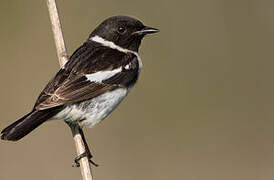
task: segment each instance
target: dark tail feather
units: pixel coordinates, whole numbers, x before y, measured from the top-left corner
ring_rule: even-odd
[[[16,141],[22,138],[26,135],[28,134],[44,122],[55,115],[57,113],[52,111],[46,110],[40,111],[34,110],[20,119],[10,125],[4,129],[1,133],[1,139],[5,140]]]

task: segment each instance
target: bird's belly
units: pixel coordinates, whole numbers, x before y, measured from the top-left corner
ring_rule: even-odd
[[[128,89],[124,88],[120,88],[103,94],[96,97],[92,99],[88,100],[82,102],[69,105],[55,116],[52,118],[57,119],[63,119],[66,121],[70,122],[74,122],[78,121],[82,124],[80,125],[91,127],[103,120],[105,118],[115,109],[128,93]]]

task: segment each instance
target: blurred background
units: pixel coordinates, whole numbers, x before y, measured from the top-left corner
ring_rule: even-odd
[[[115,15],[128,15],[138,18],[146,24],[160,29],[161,33],[144,38],[140,51],[144,66],[139,82],[122,104],[102,123],[91,129],[85,129],[88,142],[94,155],[94,159],[100,166],[93,169],[95,180],[105,180],[109,179],[120,180],[164,180],[168,179],[179,180],[272,180],[274,176],[274,94],[274,70],[274,1],[262,0],[178,0],[136,1],[118,0],[112,1],[83,0],[79,1],[58,1],[58,5],[69,55],[86,40],[92,29],[107,17]],[[0,51],[1,55],[0,64],[0,110],[1,114],[0,129],[2,129],[31,110],[38,94],[59,69],[47,8],[45,1],[29,0],[0,1]],[[0,141],[0,180],[37,179],[43,180],[72,179],[81,179],[80,169],[70,167],[76,154],[70,130],[62,121],[52,121],[43,125],[17,143]]]

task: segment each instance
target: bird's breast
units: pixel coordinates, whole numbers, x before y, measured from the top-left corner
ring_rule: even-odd
[[[74,122],[79,121],[81,125],[91,127],[100,122],[110,114],[120,103],[126,96],[129,90],[130,89],[124,88],[120,88],[112,91],[107,92],[94,98],[79,103],[69,104],[71,105],[66,105],[66,107],[53,118],[58,119],[64,119],[69,122]]]

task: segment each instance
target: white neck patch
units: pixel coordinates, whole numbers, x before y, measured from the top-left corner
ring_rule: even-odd
[[[128,53],[133,53],[135,54],[136,52],[123,48],[110,41],[106,40],[99,36],[93,36],[95,37],[91,37],[90,40],[94,41],[103,45],[107,47],[109,47],[113,49],[115,49],[121,52]]]
[[[110,48],[115,49],[121,52],[126,53],[131,53],[135,55],[137,57],[139,66],[139,73],[140,73],[142,66],[142,62],[140,57],[138,53],[134,51],[127,49],[121,47],[110,41],[106,40],[105,39],[101,37],[96,35],[96,36],[91,37],[90,40],[91,40],[98,43],[102,44],[102,45]]]

